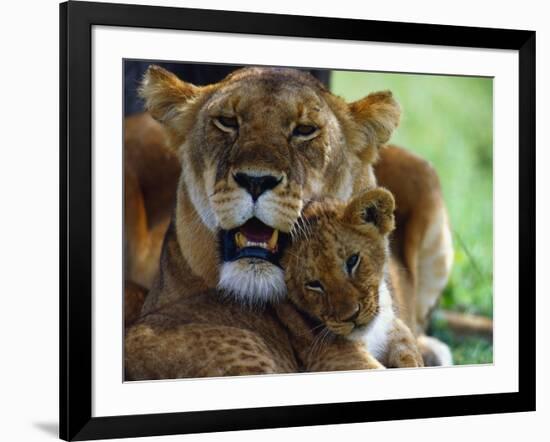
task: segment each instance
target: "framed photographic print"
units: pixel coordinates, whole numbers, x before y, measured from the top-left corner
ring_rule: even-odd
[[[535,254],[535,32],[526,31],[67,1],[60,6],[61,259],[60,328],[60,436],[67,441],[535,410],[534,258]]]

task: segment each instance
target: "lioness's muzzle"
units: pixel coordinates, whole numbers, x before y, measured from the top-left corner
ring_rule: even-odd
[[[265,260],[278,265],[281,254],[288,241],[288,235],[273,228],[265,224],[256,218],[252,218],[241,226],[234,229],[221,231],[220,236],[220,243],[222,251],[222,258],[224,262],[233,261],[244,258],[255,258]]]

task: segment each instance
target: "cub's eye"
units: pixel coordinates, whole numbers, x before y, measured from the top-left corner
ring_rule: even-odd
[[[294,129],[292,134],[293,136],[304,137],[311,136],[315,134],[317,132],[318,128],[314,126],[310,125],[297,125]]]
[[[309,290],[316,291],[322,293],[324,292],[324,288],[320,281],[316,280],[315,281],[311,281],[305,284],[305,287]]]
[[[214,124],[220,129],[227,132],[229,131],[233,131],[237,129],[238,129],[238,121],[236,117],[232,117],[220,116],[214,119]]]
[[[346,264],[346,269],[348,274],[351,275],[353,274],[359,264],[360,260],[360,258],[359,254],[353,254],[347,259]]]

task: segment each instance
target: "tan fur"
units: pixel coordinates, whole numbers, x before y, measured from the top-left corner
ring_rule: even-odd
[[[410,272],[410,276],[418,292],[418,299],[413,306],[407,307],[415,312],[418,329],[425,330],[429,313],[436,303],[440,293],[446,284],[452,263],[453,252],[448,218],[443,201],[439,179],[436,172],[426,161],[411,153],[390,146],[384,151],[375,167],[375,171],[379,184],[389,189],[394,195],[397,201],[396,214],[397,231],[396,235],[400,240],[393,243],[395,255]]]
[[[309,372],[351,370],[384,369],[385,367],[369,353],[364,343],[350,340],[330,332],[321,323],[299,309],[291,301],[285,301],[274,306],[277,315],[288,331],[292,347],[303,371]]]
[[[384,299],[383,286],[393,276],[387,271],[390,258],[387,237],[394,227],[394,199],[386,189],[378,188],[359,195],[346,204],[338,201],[313,203],[305,211],[300,235],[294,238],[292,246],[288,248],[283,259],[289,300],[303,313],[324,325],[326,329],[317,329],[316,335],[321,337],[326,330],[353,341],[338,359],[339,367],[346,367],[348,360],[350,368],[356,366],[359,354],[372,359],[366,352],[377,351],[379,361],[390,367],[418,367],[424,365],[414,337],[407,325],[394,313],[390,299]],[[315,361],[308,360],[310,367],[318,365],[318,359],[325,357],[325,352],[315,351]],[[342,346],[341,339],[329,340],[327,344],[316,344],[324,346]],[[353,268],[346,264],[351,257],[357,258]],[[400,285],[393,285],[394,297],[400,297],[396,290]],[[363,347],[366,341],[374,348]],[[357,347],[351,350],[354,340]],[[283,321],[290,314],[282,316]],[[304,332],[293,332],[299,335]]]
[[[158,67],[151,67],[144,80],[142,90],[150,114],[163,125],[163,134],[148,144],[154,150],[157,142],[169,146],[182,163],[182,172],[177,186],[176,207],[165,240],[157,276],[146,299],[140,324],[129,328],[126,344],[128,378],[170,377],[176,373],[178,377],[201,376],[205,373],[220,373],[221,367],[198,371],[180,354],[180,367],[167,374],[158,372],[170,346],[164,343],[176,338],[180,326],[174,323],[164,331],[146,324],[148,315],[167,309],[193,295],[209,293],[218,284],[220,260],[217,234],[220,228],[228,229],[243,224],[250,209],[246,194],[236,185],[233,175],[235,171],[270,173],[281,177],[281,184],[266,194],[264,200],[255,209],[255,215],[265,223],[286,232],[292,231],[303,206],[313,198],[329,196],[345,199],[376,183],[372,167],[382,145],[387,141],[399,118],[399,107],[389,92],[377,93],[349,105],[329,92],[313,78],[296,71],[259,68],[248,68],[236,72],[220,83],[204,87],[197,87],[181,81],[172,74]],[[297,140],[290,136],[293,127],[303,123],[313,123],[321,129],[319,135],[310,140]],[[219,130],[214,121],[218,115],[237,117],[239,122],[238,133]],[[237,261],[241,272],[250,271],[251,266],[267,275],[272,271],[270,263]],[[132,235],[137,249],[150,235]],[[145,331],[149,345],[145,348],[136,337]],[[210,326],[215,327],[228,318],[214,317]],[[157,367],[145,372],[142,364]],[[178,318],[189,327],[188,319]]]
[[[180,167],[174,152],[166,146],[163,127],[144,113],[128,117],[125,122],[125,144],[124,155],[125,167],[124,171],[125,179],[124,197],[125,203],[125,278],[149,289],[157,271],[162,242],[169,222],[175,200],[175,191],[180,171]]]
[[[450,275],[454,254],[450,224],[441,189],[439,179],[435,170],[429,163],[416,155],[393,146],[389,146],[381,151],[380,159],[375,166],[375,171],[379,184],[389,189],[396,199],[396,229],[392,243],[392,253],[400,268],[405,269],[410,285],[407,296],[399,299],[400,306],[404,310],[406,322],[418,337],[424,335],[429,324],[430,316],[437,304]],[[451,362],[448,356],[449,351],[440,352],[446,346],[435,338],[423,339],[419,340],[425,359],[431,361],[430,365],[447,364]]]
[[[247,375],[297,372],[299,368],[286,332],[271,309],[258,311],[246,309],[230,300],[224,299],[216,291],[206,291],[185,298],[145,315],[128,331],[126,338],[125,364],[127,379],[134,380]]]
[[[126,281],[125,286],[124,311],[125,323],[125,327],[132,325],[140,316],[141,310],[147,291],[145,288],[131,281]]]

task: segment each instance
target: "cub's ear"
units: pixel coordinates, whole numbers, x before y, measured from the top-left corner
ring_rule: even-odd
[[[186,103],[193,99],[199,94],[200,88],[190,83],[185,82],[181,80],[174,74],[156,65],[151,65],[146,72],[142,81],[139,91],[140,96],[145,100],[146,109],[148,110],[154,119],[169,126],[173,121],[185,107]]]
[[[401,109],[399,105],[392,95],[391,91],[383,91],[370,94],[363,98],[348,105],[353,118],[364,130],[367,137],[367,144],[379,147],[388,142],[393,132],[397,127],[400,121]]]
[[[383,188],[377,188],[372,190],[366,191],[360,194],[349,202],[346,208],[344,216],[345,221],[353,225],[361,225],[359,226],[373,225],[378,229],[381,234],[385,235],[391,232],[395,228],[394,215],[395,204],[393,195],[387,190]]]

